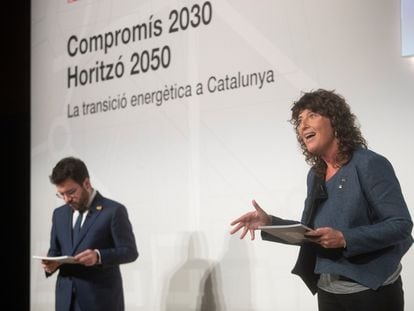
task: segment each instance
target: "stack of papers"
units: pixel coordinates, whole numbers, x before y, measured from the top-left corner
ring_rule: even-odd
[[[63,264],[63,263],[74,264],[78,263],[73,256],[59,256],[55,257],[41,256],[32,256],[33,259],[43,260],[52,261],[56,261]]]
[[[312,229],[300,223],[295,223],[297,224],[281,225],[260,226],[259,229],[268,233],[280,239],[286,243],[293,244],[297,244],[309,239],[305,237],[305,233],[312,230]]]

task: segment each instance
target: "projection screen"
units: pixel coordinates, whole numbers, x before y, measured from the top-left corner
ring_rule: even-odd
[[[335,90],[346,98],[361,125],[361,130],[371,149],[386,156],[393,164],[411,213],[414,205],[413,188],[414,167],[413,163],[414,67],[412,60],[400,56],[400,6],[398,1],[322,1],[281,1],[213,0],[207,1],[46,0],[32,1],[31,78],[31,255],[44,255],[48,250],[53,209],[62,204],[48,178],[55,163],[65,156],[79,157],[88,165],[92,186],[105,196],[117,200],[126,206],[132,223],[140,255],[137,261],[121,266],[127,310],[290,310],[295,311],[316,310],[318,303],[299,278],[291,274],[298,252],[298,247],[261,241],[260,237],[253,241],[229,235],[231,220],[253,209],[251,202],[254,198],[268,213],[289,219],[300,219],[306,192],[306,176],[309,168],[299,148],[293,127],[289,122],[291,105],[304,92],[320,88]],[[54,292],[56,275],[46,278],[39,262],[31,259],[31,310],[54,310]],[[411,249],[404,257],[402,274],[405,293],[414,291],[414,255]],[[406,295],[406,310],[414,309],[414,296]]]

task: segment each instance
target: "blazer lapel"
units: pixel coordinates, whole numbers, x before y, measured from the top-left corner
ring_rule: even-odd
[[[66,223],[67,223],[65,227],[65,236],[69,237],[66,239],[67,247],[67,249],[71,249],[73,245],[73,237],[72,233],[73,223],[73,209],[68,205],[67,204],[66,215]]]
[[[312,186],[311,192],[309,197],[306,215],[307,216],[303,221],[304,224],[313,228],[313,223],[316,212],[321,203],[329,197],[326,190],[325,183],[324,179],[320,177],[315,174],[313,181]]]

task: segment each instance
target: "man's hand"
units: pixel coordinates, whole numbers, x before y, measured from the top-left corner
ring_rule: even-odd
[[[56,261],[44,260],[42,260],[42,266],[45,272],[49,273],[50,274],[56,271],[57,269],[60,265],[60,263]]]
[[[230,231],[230,234],[233,234],[243,228],[243,231],[239,239],[243,239],[249,230],[251,236],[251,240],[254,240],[255,236],[255,230],[257,230],[259,226],[267,225],[271,223],[271,217],[259,206],[255,200],[253,200],[252,203],[256,211],[249,212],[238,218],[231,223],[232,226],[236,226]]]
[[[98,255],[96,251],[91,249],[88,249],[78,254],[74,257],[77,262],[86,266],[92,266],[98,263]]]

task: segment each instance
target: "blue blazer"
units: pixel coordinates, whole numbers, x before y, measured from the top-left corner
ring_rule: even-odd
[[[353,153],[352,159],[337,172],[331,179],[326,182],[317,177],[313,169],[309,171],[307,182],[308,190],[301,222],[315,228],[322,227],[332,227],[343,232],[347,245],[345,249],[325,249],[314,243],[304,243],[301,247],[297,262],[292,272],[300,276],[313,293],[317,293],[317,283],[320,273],[330,273],[344,276],[372,289],[380,287],[391,274],[396,271],[402,257],[412,245],[413,241],[411,234],[413,224],[398,181],[391,164],[386,158],[369,150],[359,149]],[[270,236],[262,233],[263,240],[275,240]],[[282,219],[274,217],[272,222],[277,223]]]
[[[52,224],[50,248],[48,252],[49,256],[75,255],[87,249],[98,249],[101,256],[101,264],[90,267],[76,264],[64,264],[60,266],[56,286],[56,311],[69,311],[72,295],[72,291],[76,291],[77,300],[82,310],[92,311],[105,310],[111,311],[124,310],[124,303],[122,281],[119,265],[134,261],[138,256],[135,238],[125,207],[119,203],[105,198],[97,193],[90,207],[77,241],[72,245],[72,208],[66,204],[54,210]]]

